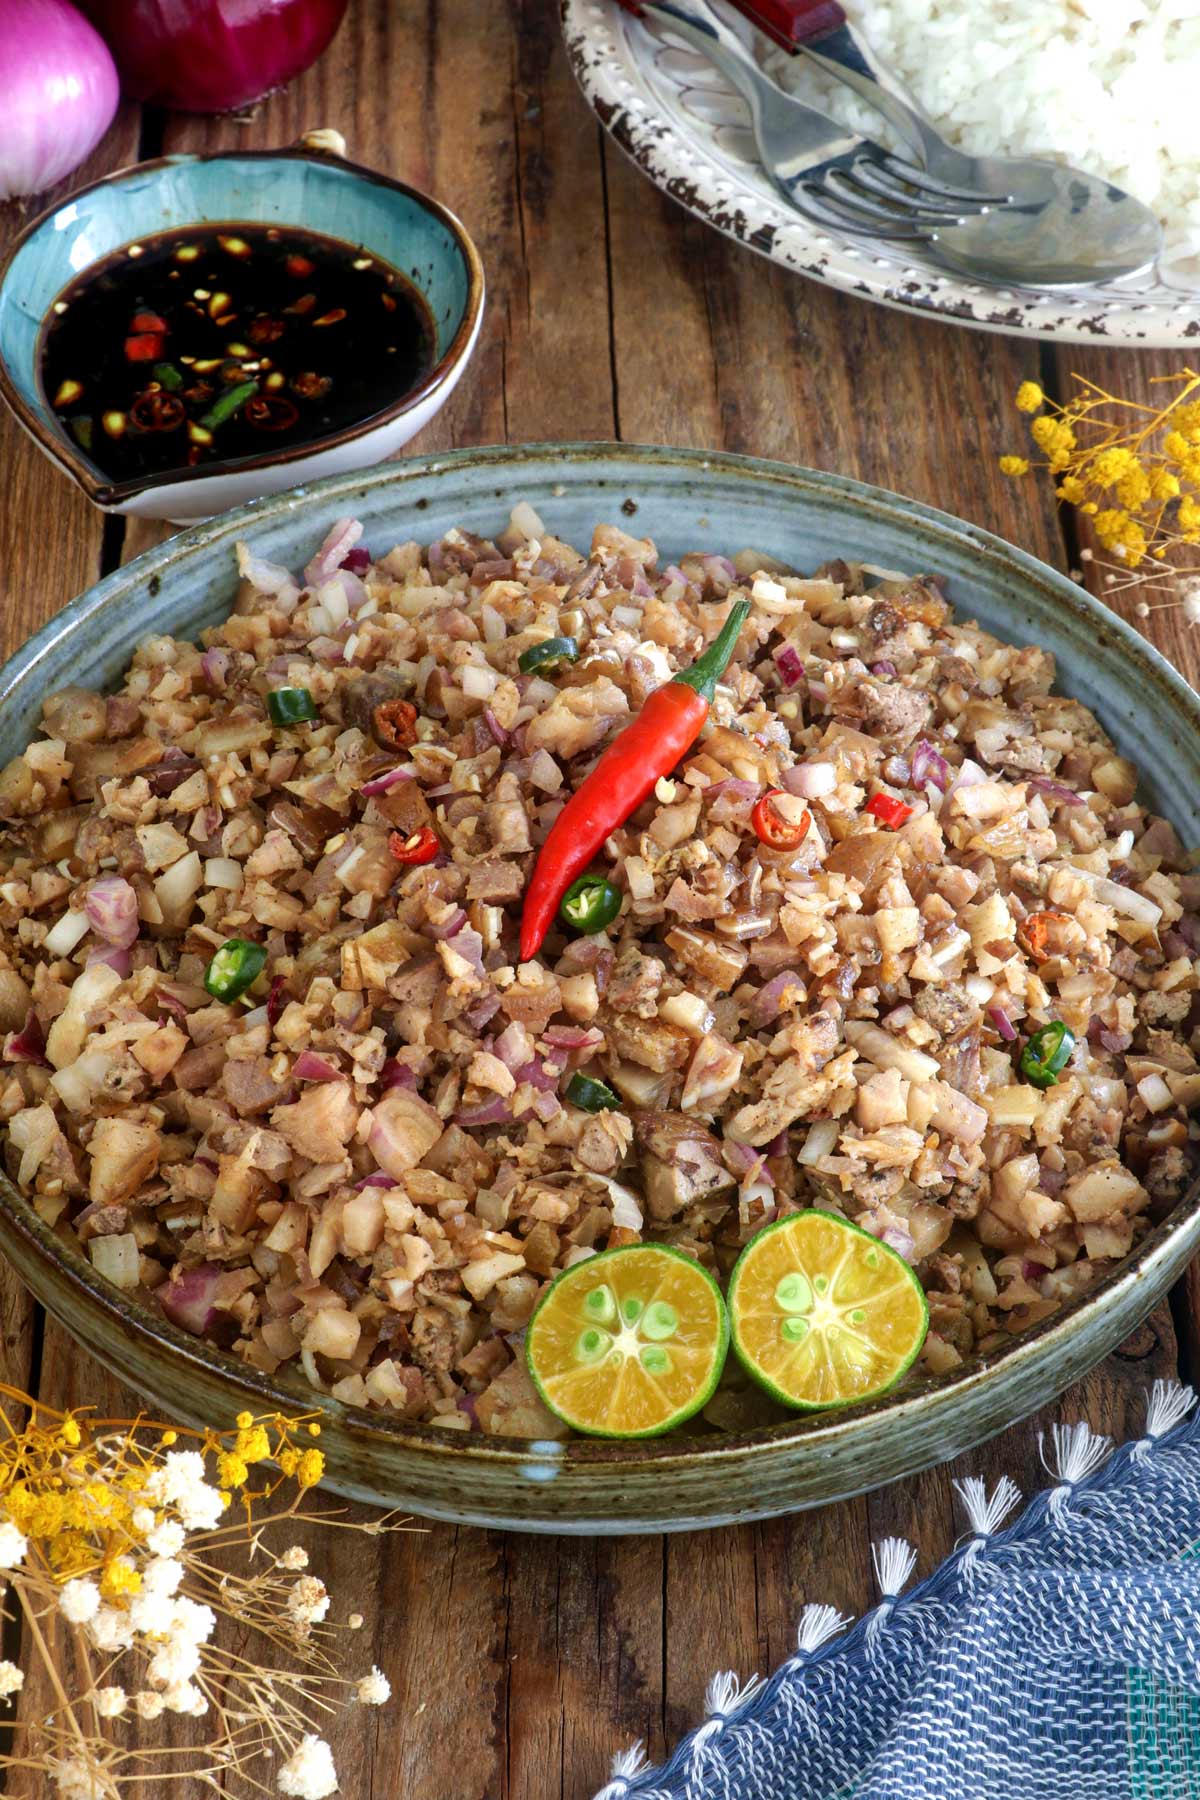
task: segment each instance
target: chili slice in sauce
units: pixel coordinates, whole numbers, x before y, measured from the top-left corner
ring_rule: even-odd
[[[396,861],[404,865],[424,865],[434,861],[440,850],[440,842],[434,828],[426,826],[407,836],[400,832],[392,832],[388,838],[389,850]]]
[[[892,796],[877,792],[866,803],[865,811],[875,817],[888,829],[897,829],[914,813],[912,807]]]
[[[798,821],[793,823],[783,816],[776,804],[777,800],[790,798],[782,789],[768,789],[756,802],[751,813],[751,824],[758,838],[771,850],[790,851],[798,848],[808,834],[811,824],[811,814],[807,809],[803,810]]]

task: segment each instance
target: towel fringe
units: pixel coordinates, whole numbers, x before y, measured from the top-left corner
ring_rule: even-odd
[[[767,1682],[754,1675],[743,1684],[732,1670],[712,1678],[705,1696],[706,1721],[676,1748],[668,1767],[679,1770],[707,1749],[710,1765],[704,1780],[731,1755],[745,1730],[762,1731],[761,1721],[733,1717],[762,1693],[770,1699],[789,1676],[799,1677],[808,1658],[820,1659],[820,1652],[843,1630],[853,1625],[848,1638],[831,1655],[855,1654],[856,1647],[872,1653],[877,1636],[892,1615],[918,1561],[915,1547],[900,1537],[887,1537],[872,1544],[872,1561],[882,1600],[856,1625],[833,1606],[811,1602],[801,1611],[794,1652]],[[1031,1502],[1031,1507],[1011,1529],[1019,1536],[1039,1506],[1056,1515],[1074,1493],[1086,1487],[1112,1454],[1112,1441],[1081,1422],[1055,1425],[1038,1437],[1039,1455],[1055,1485]],[[968,1543],[904,1599],[904,1610],[915,1615],[926,1599],[942,1591],[948,1578],[972,1568],[1022,1496],[1012,1479],[1003,1475],[989,1493],[982,1479],[972,1475],[955,1482],[972,1535]],[[1152,1453],[1192,1412],[1198,1398],[1192,1389],[1174,1380],[1156,1379],[1147,1400],[1145,1435],[1128,1447],[1127,1456],[1138,1461]],[[631,1800],[635,1793],[660,1794],[655,1782],[662,1771],[650,1768],[640,1741],[613,1757],[610,1781],[593,1800]],[[1200,1437],[1200,1420],[1189,1426],[1189,1443]]]

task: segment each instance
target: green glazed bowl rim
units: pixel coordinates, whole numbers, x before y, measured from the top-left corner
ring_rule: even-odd
[[[1179,1259],[1180,1245],[1200,1246],[1200,1179],[1130,1255],[1076,1299],[997,1350],[971,1359],[957,1372],[923,1378],[898,1394],[737,1433],[683,1439],[547,1441],[459,1432],[397,1419],[393,1414],[344,1404],[295,1377],[272,1378],[152,1313],[100,1278],[88,1258],[44,1223],[6,1175],[0,1172],[0,1208],[29,1249],[83,1296],[98,1326],[141,1341],[225,1384],[233,1411],[301,1413],[337,1428],[347,1442],[372,1439],[431,1458],[519,1471],[549,1456],[562,1465],[619,1466],[653,1475],[727,1459],[769,1459],[787,1445],[826,1455],[882,1417],[915,1427],[953,1400],[963,1400],[1002,1369],[1014,1374],[1028,1363],[1053,1365],[1055,1347],[1068,1344],[1088,1312],[1154,1278]],[[1086,621],[1092,631],[1115,640],[1131,660],[1131,673],[1161,691],[1186,729],[1200,737],[1200,699],[1165,658],[1117,615],[1057,571],[987,530],[902,495],[838,475],[732,453],[600,442],[483,446],[394,461],[370,471],[353,471],[260,499],[175,535],[99,581],[40,628],[0,670],[0,708],[37,675],[38,664],[62,638],[82,633],[97,614],[119,607],[144,583],[157,580],[181,556],[229,542],[263,522],[298,510],[319,512],[383,486],[404,490],[456,469],[482,468],[518,477],[523,464],[552,460],[563,467],[599,462],[624,465],[621,474],[671,466],[799,493],[835,494],[842,504],[952,539]]]
[[[241,476],[294,463],[334,450],[390,424],[412,410],[437,389],[468,353],[482,314],[485,291],[483,264],[473,240],[456,213],[418,188],[331,151],[310,147],[302,140],[294,146],[268,150],[247,149],[200,153],[174,153],[129,164],[71,191],[31,219],[0,257],[0,291],[20,250],[60,212],[97,191],[181,166],[204,163],[302,161],[337,170],[354,180],[400,193],[442,224],[458,246],[466,270],[467,292],[461,321],[443,353],[420,380],[370,417],[318,439],[240,459],[234,464],[202,465],[114,482],[108,481],[53,427],[43,409],[31,406],[16,386],[0,347],[0,396],[46,455],[75,481],[93,503],[109,508],[161,487],[199,482],[226,474]],[[179,227],[193,221],[180,217],[172,222]]]

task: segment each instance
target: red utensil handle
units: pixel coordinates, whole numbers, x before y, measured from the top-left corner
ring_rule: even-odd
[[[804,43],[814,43],[846,24],[846,16],[838,0],[729,0],[735,9],[782,47],[792,52]],[[618,0],[618,5],[640,17],[646,10],[643,0]]]
[[[793,51],[805,43],[814,43],[846,24],[846,16],[838,0],[729,0],[735,9],[784,48]]]

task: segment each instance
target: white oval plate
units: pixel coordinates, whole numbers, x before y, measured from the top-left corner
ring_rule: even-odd
[[[562,0],[562,25],[571,65],[588,101],[608,131],[654,184],[708,223],[778,263],[839,290],[907,311],[935,315],[977,328],[1060,341],[1178,348],[1200,345],[1200,295],[1169,286],[1152,273],[1133,277],[1076,296],[1045,290],[1000,289],[966,281],[912,255],[911,246],[897,246],[823,232],[787,206],[759,167],[743,102],[701,55],[671,38],[656,22],[638,20],[610,0]]]

